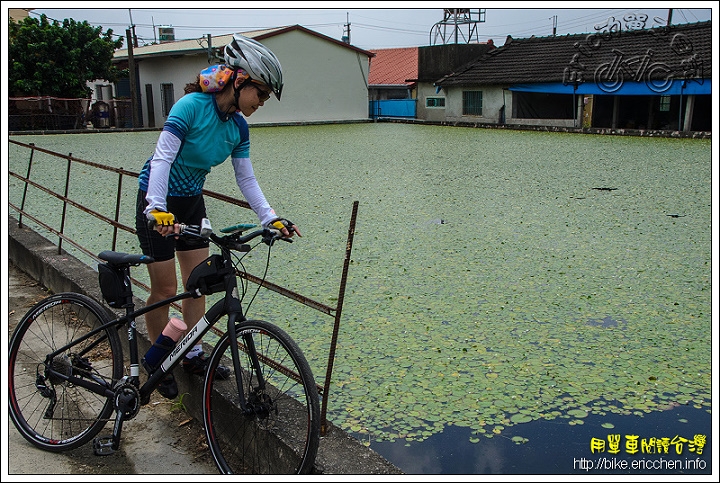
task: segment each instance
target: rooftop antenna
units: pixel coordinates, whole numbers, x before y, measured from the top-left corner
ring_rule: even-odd
[[[442,44],[479,43],[477,28],[477,24],[485,22],[486,9],[443,9],[444,13],[444,17],[442,21],[436,23],[432,28],[430,34],[430,45]]]

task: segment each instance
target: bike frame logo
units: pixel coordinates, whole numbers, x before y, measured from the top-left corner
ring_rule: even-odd
[[[670,35],[670,30],[663,19],[655,17],[651,32],[658,42],[656,49],[648,48],[643,54],[629,55],[618,48],[609,48],[614,58],[598,65],[592,75],[592,79],[600,90],[611,95],[620,90],[626,81],[643,82],[651,91],[661,94],[669,90],[674,80],[693,81],[703,84],[703,62],[693,50],[693,44],[683,32]],[[593,26],[597,32],[590,34],[582,41],[575,42],[574,46],[577,51],[573,56],[569,65],[563,72],[563,85],[578,85],[587,81],[588,66],[584,63],[614,38],[619,37],[623,31],[621,22],[610,16],[605,23]],[[644,30],[648,17],[644,14],[630,14],[623,17],[625,31]],[[676,56],[679,61],[675,66],[652,60],[658,49],[670,49]]]

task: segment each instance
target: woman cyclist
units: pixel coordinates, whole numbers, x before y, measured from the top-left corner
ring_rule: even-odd
[[[145,163],[140,173],[136,215],[136,229],[143,253],[153,257],[155,262],[147,265],[150,278],[150,292],[147,305],[177,294],[176,256],[184,285],[192,269],[209,256],[208,241],[189,241],[167,236],[177,232],[176,220],[186,224],[200,224],[206,213],[202,190],[206,177],[212,167],[221,164],[230,156],[238,186],[263,226],[273,225],[287,236],[300,232],[295,224],[277,216],[267,201],[255,178],[249,155],[249,129],[245,118],[253,114],[273,93],[279,101],[283,86],[281,65],[273,53],[257,41],[236,34],[224,50],[225,64],[211,66],[202,71],[195,82],[184,87],[186,94],[172,107],[156,145],[154,153]],[[182,314],[189,331],[205,313],[205,296],[182,300]],[[145,317],[150,341],[156,340],[168,321],[169,307],[165,306],[147,313]],[[185,372],[203,374],[208,364],[199,342],[182,362]],[[172,400],[179,392],[171,372],[157,389],[159,393]],[[218,377],[229,377],[229,368],[220,365],[216,373]]]

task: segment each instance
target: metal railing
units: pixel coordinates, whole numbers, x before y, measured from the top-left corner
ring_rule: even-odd
[[[25,176],[9,170],[9,175],[24,183],[21,201],[19,207],[9,201],[9,207],[18,213],[18,226],[23,227],[23,216],[58,237],[58,255],[62,252],[62,241],[69,243],[78,250],[99,262],[99,258],[79,242],[66,235],[64,231],[68,205],[78,209],[113,227],[111,250],[116,250],[119,229],[134,234],[136,230],[119,222],[121,196],[124,177],[138,178],[139,174],[125,169],[112,167],[73,157],[71,153],[66,155],[38,147],[33,143],[27,144],[9,139],[11,143],[30,150],[27,172]],[[334,324],[329,351],[324,384],[317,387],[322,398],[321,419],[321,434],[325,436],[327,429],[327,404],[336,349],[354,235],[358,206],[358,201],[354,201],[350,219],[343,266],[336,307],[332,307],[246,272],[239,272],[238,275],[245,279],[334,318]],[[74,162],[97,169],[117,173],[118,177],[115,200],[114,220],[68,197],[71,178],[71,167]],[[66,160],[65,180],[62,194],[52,190],[30,179],[32,170],[34,156],[36,151]],[[47,223],[29,213],[25,208],[29,185],[53,197],[62,201],[61,217],[59,230],[53,228]],[[213,191],[203,190],[203,195],[223,202],[250,209],[250,205],[246,202]],[[133,277],[133,284],[149,292],[149,287]],[[213,332],[217,335],[223,335],[219,329],[212,327]]]

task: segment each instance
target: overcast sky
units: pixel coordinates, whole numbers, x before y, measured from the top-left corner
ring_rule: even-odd
[[[157,41],[157,26],[173,26],[176,40],[202,37],[208,33],[216,35],[297,24],[339,40],[347,33],[346,23],[350,22],[350,43],[360,48],[368,50],[384,48],[432,45],[442,43],[441,31],[446,38],[453,31],[434,26],[444,20],[443,4],[436,2],[304,2],[309,8],[281,8],[285,6],[296,6],[299,2],[182,2],[211,8],[185,9],[165,8],[173,2],[63,2],[62,6],[74,8],[35,8],[30,16],[45,14],[52,19],[72,18],[78,21],[87,20],[91,25],[113,30],[114,34],[124,37],[127,28],[134,23],[139,46]],[[662,6],[665,2],[634,2],[635,8],[626,8],[629,2],[582,2],[583,6],[601,6],[605,8],[566,8],[568,2],[525,2],[527,6],[544,5],[558,8],[519,8],[524,2],[465,2],[464,7],[477,6],[474,10],[485,9],[485,22],[477,24],[477,39],[482,42],[492,39],[496,45],[503,45],[508,34],[515,38],[552,35],[554,24],[558,35],[595,32],[595,25],[606,23],[611,16],[622,22],[625,15],[640,14],[647,15],[646,28],[666,23],[670,8],[648,8]],[[715,2],[673,2],[690,8],[672,9],[672,23],[690,23],[709,20],[717,14]],[[253,5],[252,9],[212,8],[222,4],[231,5]],[[60,2],[40,2],[36,6],[54,6]],[[407,4],[424,8],[371,8],[376,7],[403,7]],[[3,2],[3,6],[25,6],[16,2]],[[469,25],[460,26],[461,32],[469,32]]]

